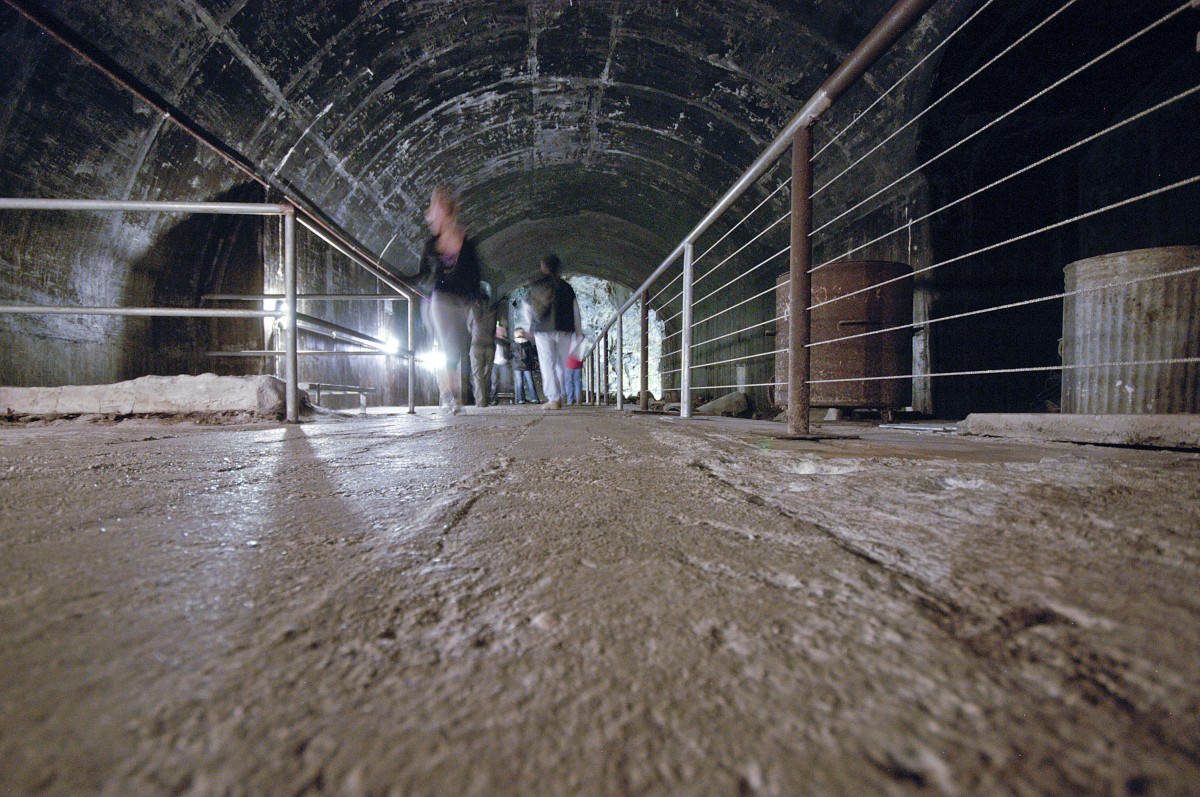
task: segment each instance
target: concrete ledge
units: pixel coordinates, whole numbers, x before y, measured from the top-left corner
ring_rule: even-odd
[[[974,435],[1084,443],[1175,448],[1200,448],[1200,415],[1192,414],[1132,415],[1048,414],[971,414],[958,427],[960,432]]]
[[[18,388],[0,387],[0,410],[10,415],[68,415],[99,414],[120,415],[174,413],[253,413],[266,416],[282,415],[285,411],[285,382],[273,376],[257,376],[239,377],[205,374],[197,376],[148,376],[129,381],[106,385]]]

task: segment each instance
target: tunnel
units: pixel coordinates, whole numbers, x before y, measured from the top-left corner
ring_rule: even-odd
[[[301,4],[237,0],[3,0],[0,9],[0,338],[0,700],[0,793],[36,795],[463,795],[1194,794],[1200,775],[1200,190],[1200,12],[1185,0],[696,0],[314,0]],[[543,258],[554,252],[583,307],[585,401],[564,409],[479,401],[462,415],[440,411],[420,268],[432,191],[454,189],[490,301],[515,329]],[[215,383],[282,399],[265,412],[213,412]],[[887,322],[835,302],[858,295],[870,310],[897,283]],[[130,410],[133,384],[176,409]],[[291,417],[294,383],[305,387],[301,418]],[[1116,263],[1098,288],[1085,280]]]

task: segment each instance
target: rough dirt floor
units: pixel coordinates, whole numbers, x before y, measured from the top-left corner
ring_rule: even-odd
[[[105,795],[1196,795],[1200,781],[1200,454],[1022,442],[860,428],[858,440],[781,441],[768,424],[501,407],[452,418],[435,414],[328,418],[299,425],[206,426],[157,420],[0,427],[0,795]]]

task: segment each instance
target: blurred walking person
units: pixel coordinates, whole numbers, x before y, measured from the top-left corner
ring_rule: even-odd
[[[551,253],[542,259],[540,266],[543,275],[530,284],[530,296],[526,303],[527,326],[533,334],[540,364],[544,391],[547,400],[543,406],[548,410],[560,410],[563,405],[567,358],[570,354],[574,337],[583,333],[578,300],[572,288],[561,276],[562,262],[556,254]]]
[[[429,207],[424,214],[431,235],[425,245],[421,260],[419,277],[432,276],[432,294],[429,305],[432,327],[444,360],[438,372],[441,407],[457,415],[462,412],[461,368],[471,346],[471,336],[468,325],[471,308],[480,292],[481,263],[475,241],[469,237],[459,223],[460,198],[451,188],[440,185],[433,190]]]
[[[496,355],[496,339],[497,309],[490,304],[490,300],[486,292],[481,292],[471,309],[468,323],[471,334],[470,358],[475,404],[479,407],[489,406],[493,381],[492,376],[493,362]]]

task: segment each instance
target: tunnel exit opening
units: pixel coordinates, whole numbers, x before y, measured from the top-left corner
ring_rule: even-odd
[[[596,339],[597,332],[633,295],[633,290],[616,282],[586,275],[572,275],[565,278],[577,295],[587,343],[585,351],[601,345]],[[627,395],[636,395],[640,389],[640,360],[642,345],[639,310],[637,303],[623,315],[623,345],[621,355],[617,356],[615,331],[609,334],[608,383],[614,391],[617,383],[617,363],[621,364],[624,389]],[[656,400],[663,398],[663,375],[661,366],[665,323],[652,306],[648,310],[647,358],[648,364],[648,391]],[[509,315],[508,321],[510,330],[523,325],[523,305],[528,292],[527,287],[523,286],[511,292],[505,305]]]

